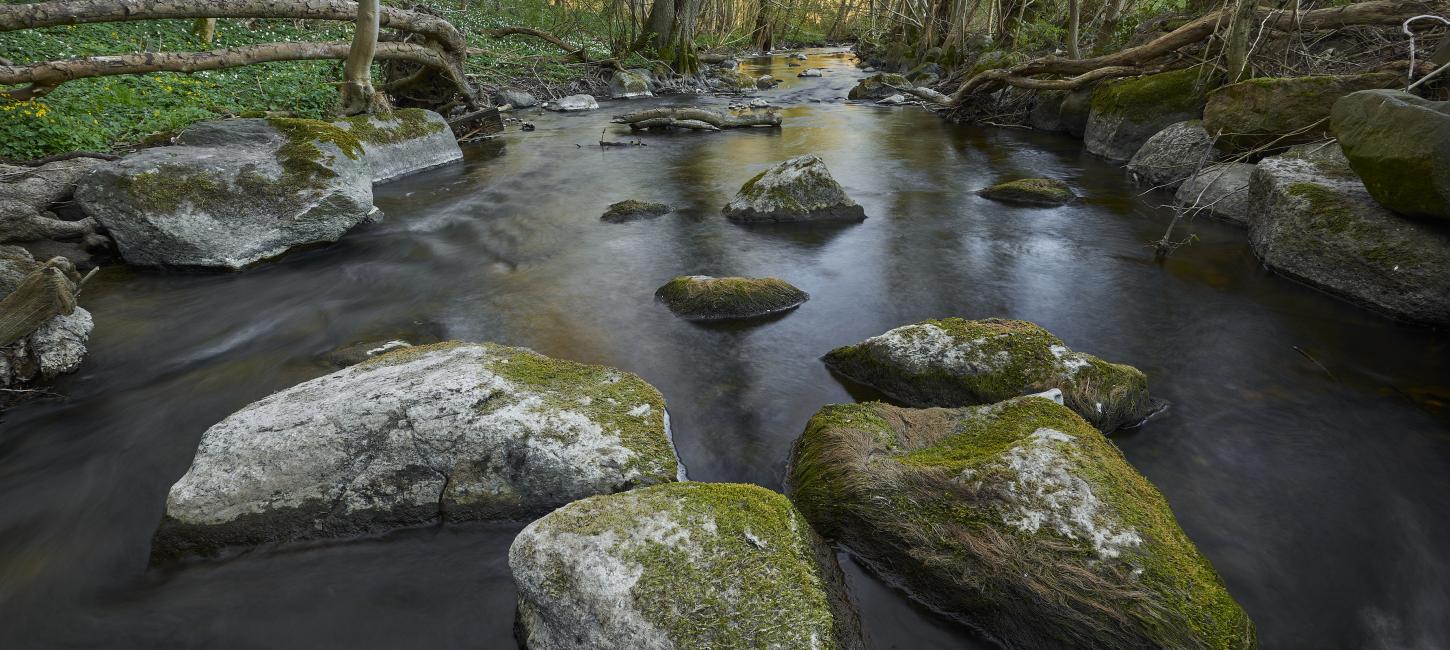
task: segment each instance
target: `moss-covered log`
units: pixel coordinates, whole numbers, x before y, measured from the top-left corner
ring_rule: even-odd
[[[772,111],[762,112],[752,112],[739,115],[733,115],[707,109],[691,107],[662,107],[615,116],[612,122],[628,124],[635,129],[639,129],[663,126],[680,126],[678,122],[691,121],[704,123],[720,129],[761,126],[776,127],[781,126],[781,119],[778,113]]]

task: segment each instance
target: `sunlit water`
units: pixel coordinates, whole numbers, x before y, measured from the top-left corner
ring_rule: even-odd
[[[362,540],[255,549],[226,560],[148,568],[148,545],[169,487],[187,468],[202,431],[259,397],[331,371],[323,356],[341,344],[387,336],[497,341],[568,359],[613,365],[640,374],[665,393],[681,457],[696,480],[753,482],[779,490],[790,444],[821,405],[875,396],[829,375],[817,357],[834,347],[926,318],[1003,316],[1037,321],[1079,349],[1142,368],[1172,410],[1139,431],[1113,436],[1129,460],[1165,493],[1184,527],[1222,573],[1270,648],[1429,648],[1450,646],[1450,355],[1444,335],[1391,322],[1265,272],[1252,258],[1242,229],[1198,219],[1179,232],[1197,238],[1159,266],[1144,243],[1160,237],[1169,216],[1163,195],[1139,196],[1119,168],[1087,156],[1076,140],[1024,131],[956,127],[917,107],[889,109],[842,101],[859,73],[844,56],[819,53],[807,64],[828,69],[824,79],[798,79],[782,58],[746,66],[788,79],[764,97],[786,105],[784,129],[640,135],[649,146],[602,150],[593,145],[618,101],[594,113],[525,115],[539,127],[467,149],[467,162],[381,187],[376,200],[388,216],[332,245],[228,276],[104,269],[81,298],[97,322],[85,367],[55,386],[68,400],[26,404],[0,422],[0,647],[365,648],[511,647],[514,600],[505,551],[519,524],[428,527]],[[771,163],[802,153],[818,153],[871,218],[850,226],[743,227],[718,214],[741,183]],[[782,276],[813,296],[796,312],[750,327],[701,326],[676,319],[651,297],[673,275]],[[875,648],[988,647],[969,630],[918,607],[843,557],[853,595]],[[979,199],[973,189],[1021,175],[1063,177],[1086,199],[1058,209],[1015,209]],[[627,198],[668,202],[676,213],[627,225],[599,222],[606,205]],[[609,139],[634,137],[612,124]]]

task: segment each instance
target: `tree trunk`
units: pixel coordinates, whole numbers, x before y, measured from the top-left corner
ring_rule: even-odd
[[[344,79],[341,89],[342,99],[341,112],[345,115],[356,115],[371,112],[378,99],[371,77],[371,68],[378,42],[379,20],[379,0],[360,0],[357,4],[357,13],[355,33],[344,67]]]
[[[1116,32],[1125,6],[1125,0],[1109,0],[1103,19],[1099,25],[1094,40],[1094,52],[1100,54],[1106,52],[1111,43]]]
[[[771,24],[771,15],[770,0],[759,0],[754,30],[752,38],[755,49],[761,52],[768,52],[774,49],[773,42],[773,28]]]
[[[1249,68],[1250,40],[1255,24],[1254,18],[1255,12],[1254,0],[1237,0],[1232,9],[1225,48],[1225,61],[1227,83],[1235,83],[1241,81],[1249,76]]]
[[[1069,12],[1067,46],[1067,53],[1069,58],[1076,59],[1081,58],[1080,45],[1080,36],[1081,0],[1068,0],[1069,4]]]
[[[216,18],[197,18],[193,24],[193,34],[201,44],[209,46],[212,44],[214,38],[216,26]]]
[[[699,60],[693,44],[695,23],[700,0],[654,0],[648,21],[654,48],[658,58],[671,66],[675,73],[685,75],[697,73],[699,69]]]

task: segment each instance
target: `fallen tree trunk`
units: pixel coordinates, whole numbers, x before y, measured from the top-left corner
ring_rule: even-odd
[[[712,126],[718,129],[761,126],[776,127],[781,125],[780,115],[774,112],[755,112],[739,115],[733,115],[706,109],[690,107],[663,107],[615,116],[612,122],[629,124],[632,129],[639,130],[664,126],[699,129],[701,124]],[[682,122],[691,122],[697,124],[679,124]],[[658,120],[669,120],[664,122]]]
[[[171,52],[97,56],[0,67],[0,85],[31,84],[26,87],[0,93],[12,99],[22,101],[45,95],[64,82],[84,78],[157,72],[174,72],[187,73],[236,67],[264,62],[339,59],[347,59],[351,46],[350,42],[319,42],[315,43],[272,43],[221,49],[205,52]],[[472,98],[473,93],[456,64],[433,49],[419,45],[399,42],[387,42],[377,44],[376,59],[411,61],[437,70],[465,97]]]
[[[21,281],[14,291],[0,299],[0,347],[7,346],[29,335],[54,316],[69,314],[76,309],[75,293],[81,280],[71,263],[64,258],[54,258],[29,274]]]
[[[1038,58],[1009,68],[985,70],[966,80],[952,96],[952,105],[960,104],[969,94],[994,89],[1002,84],[1026,88],[1070,89],[1098,79],[1146,74],[1150,65],[1164,66],[1159,60],[1177,53],[1179,49],[1198,44],[1214,35],[1228,20],[1221,10],[1205,15],[1147,43],[1102,56],[1075,60],[1052,56]],[[1254,21],[1268,29],[1283,31],[1315,31],[1357,25],[1375,25],[1398,24],[1409,17],[1431,11],[1433,3],[1422,0],[1377,0],[1338,7],[1299,12],[1283,10],[1255,9]],[[1067,85],[1041,85],[1045,80],[1030,79],[1039,74],[1076,75]]]
[[[0,4],[0,32],[79,24],[164,19],[228,18],[272,18],[326,20],[352,22],[357,19],[357,3],[343,0],[60,0],[26,4]],[[462,34],[448,21],[433,15],[383,6],[379,17],[380,27],[421,34],[436,42],[443,51],[460,58],[465,55],[466,45]]]

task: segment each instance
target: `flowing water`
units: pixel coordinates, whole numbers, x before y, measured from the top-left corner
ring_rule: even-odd
[[[830,375],[817,358],[831,348],[926,318],[1003,316],[1037,321],[1076,348],[1140,367],[1172,409],[1145,427],[1113,437],[1129,460],[1164,492],[1185,529],[1224,576],[1270,648],[1436,648],[1450,640],[1450,348],[1444,335],[1388,321],[1267,272],[1255,262],[1241,229],[1200,218],[1179,231],[1196,238],[1160,265],[1144,243],[1159,238],[1171,214],[1162,194],[1139,195],[1119,168],[1083,154],[1080,141],[1023,130],[956,127],[923,110],[844,103],[859,73],[842,53],[816,52],[808,65],[826,68],[823,79],[798,79],[783,57],[750,62],[746,70],[786,77],[785,85],[761,95],[784,105],[785,128],[639,136],[648,146],[601,150],[592,144],[617,103],[584,115],[526,114],[539,128],[466,148],[467,162],[379,187],[376,202],[388,215],[328,247],[300,252],[245,272],[221,275],[104,269],[81,297],[97,322],[85,367],[55,385],[66,400],[29,403],[0,421],[0,648],[101,647],[234,648],[510,648],[515,603],[505,553],[518,524],[426,527],[360,540],[254,549],[227,559],[148,568],[148,546],[170,484],[186,471],[202,431],[259,397],[331,371],[325,354],[343,344],[382,337],[495,341],[636,372],[667,397],[680,454],[694,480],[751,482],[780,489],[790,444],[820,405],[876,396]],[[870,217],[863,224],[749,227],[726,222],[718,212],[743,182],[772,162],[817,152]],[[750,326],[705,326],[677,320],[651,297],[673,275],[782,276],[813,295],[794,313]],[[989,647],[968,629],[924,610],[841,556],[873,648]],[[972,190],[1020,175],[1063,177],[1086,199],[1057,209],[1014,208],[983,201]],[[635,223],[607,224],[597,218],[609,203],[628,198],[669,202],[676,213]],[[669,98],[627,104],[723,102],[716,98]],[[632,138],[616,124],[609,139]]]

